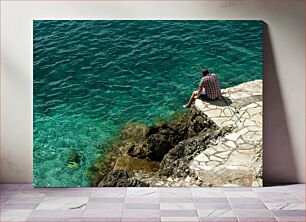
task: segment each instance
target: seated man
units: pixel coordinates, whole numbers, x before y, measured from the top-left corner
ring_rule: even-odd
[[[194,101],[194,100],[199,98],[201,97],[207,100],[213,100],[218,99],[221,95],[221,91],[218,79],[216,74],[212,73],[209,72],[208,69],[204,69],[206,68],[202,69],[202,74],[203,76],[200,82],[199,86],[198,91],[194,91],[191,96],[189,101],[187,104],[183,105],[183,108],[189,108]]]

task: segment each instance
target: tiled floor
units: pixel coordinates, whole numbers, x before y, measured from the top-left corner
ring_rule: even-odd
[[[1,221],[91,221],[155,221],[182,221],[186,222],[201,221],[231,221],[229,222],[240,221],[246,222],[257,221],[270,222],[274,221],[284,222],[305,221],[305,185],[294,185],[258,188],[161,188],[69,188],[65,189],[45,188],[35,189],[29,184],[1,184]]]

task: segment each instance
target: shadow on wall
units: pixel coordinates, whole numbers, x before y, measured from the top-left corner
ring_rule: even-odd
[[[273,53],[273,48],[270,37],[268,24],[264,23],[263,28],[263,91],[263,99],[264,103],[263,107],[264,129],[263,168],[264,184],[266,185],[294,183],[298,182],[296,167],[293,154],[291,139],[289,133],[288,125],[283,100],[282,94],[278,78],[278,74]]]

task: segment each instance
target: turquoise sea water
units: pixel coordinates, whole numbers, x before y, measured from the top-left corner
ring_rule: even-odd
[[[125,123],[132,121],[142,122],[149,124],[161,117],[168,117],[183,104],[187,102],[192,90],[196,90],[201,76],[196,64],[204,65],[219,76],[222,88],[233,86],[248,81],[262,78],[262,22],[258,21],[78,21],[42,20],[33,22],[34,38],[33,42],[34,48],[34,185],[40,187],[88,186],[89,182],[86,175],[86,170],[101,153],[99,146],[108,139],[112,138]],[[80,167],[73,169],[68,167],[67,158],[72,151],[77,151],[81,157]]]

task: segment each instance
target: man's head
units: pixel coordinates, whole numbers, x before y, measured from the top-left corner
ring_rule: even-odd
[[[205,76],[209,74],[209,73],[208,69],[204,68],[202,70],[202,75]]]

